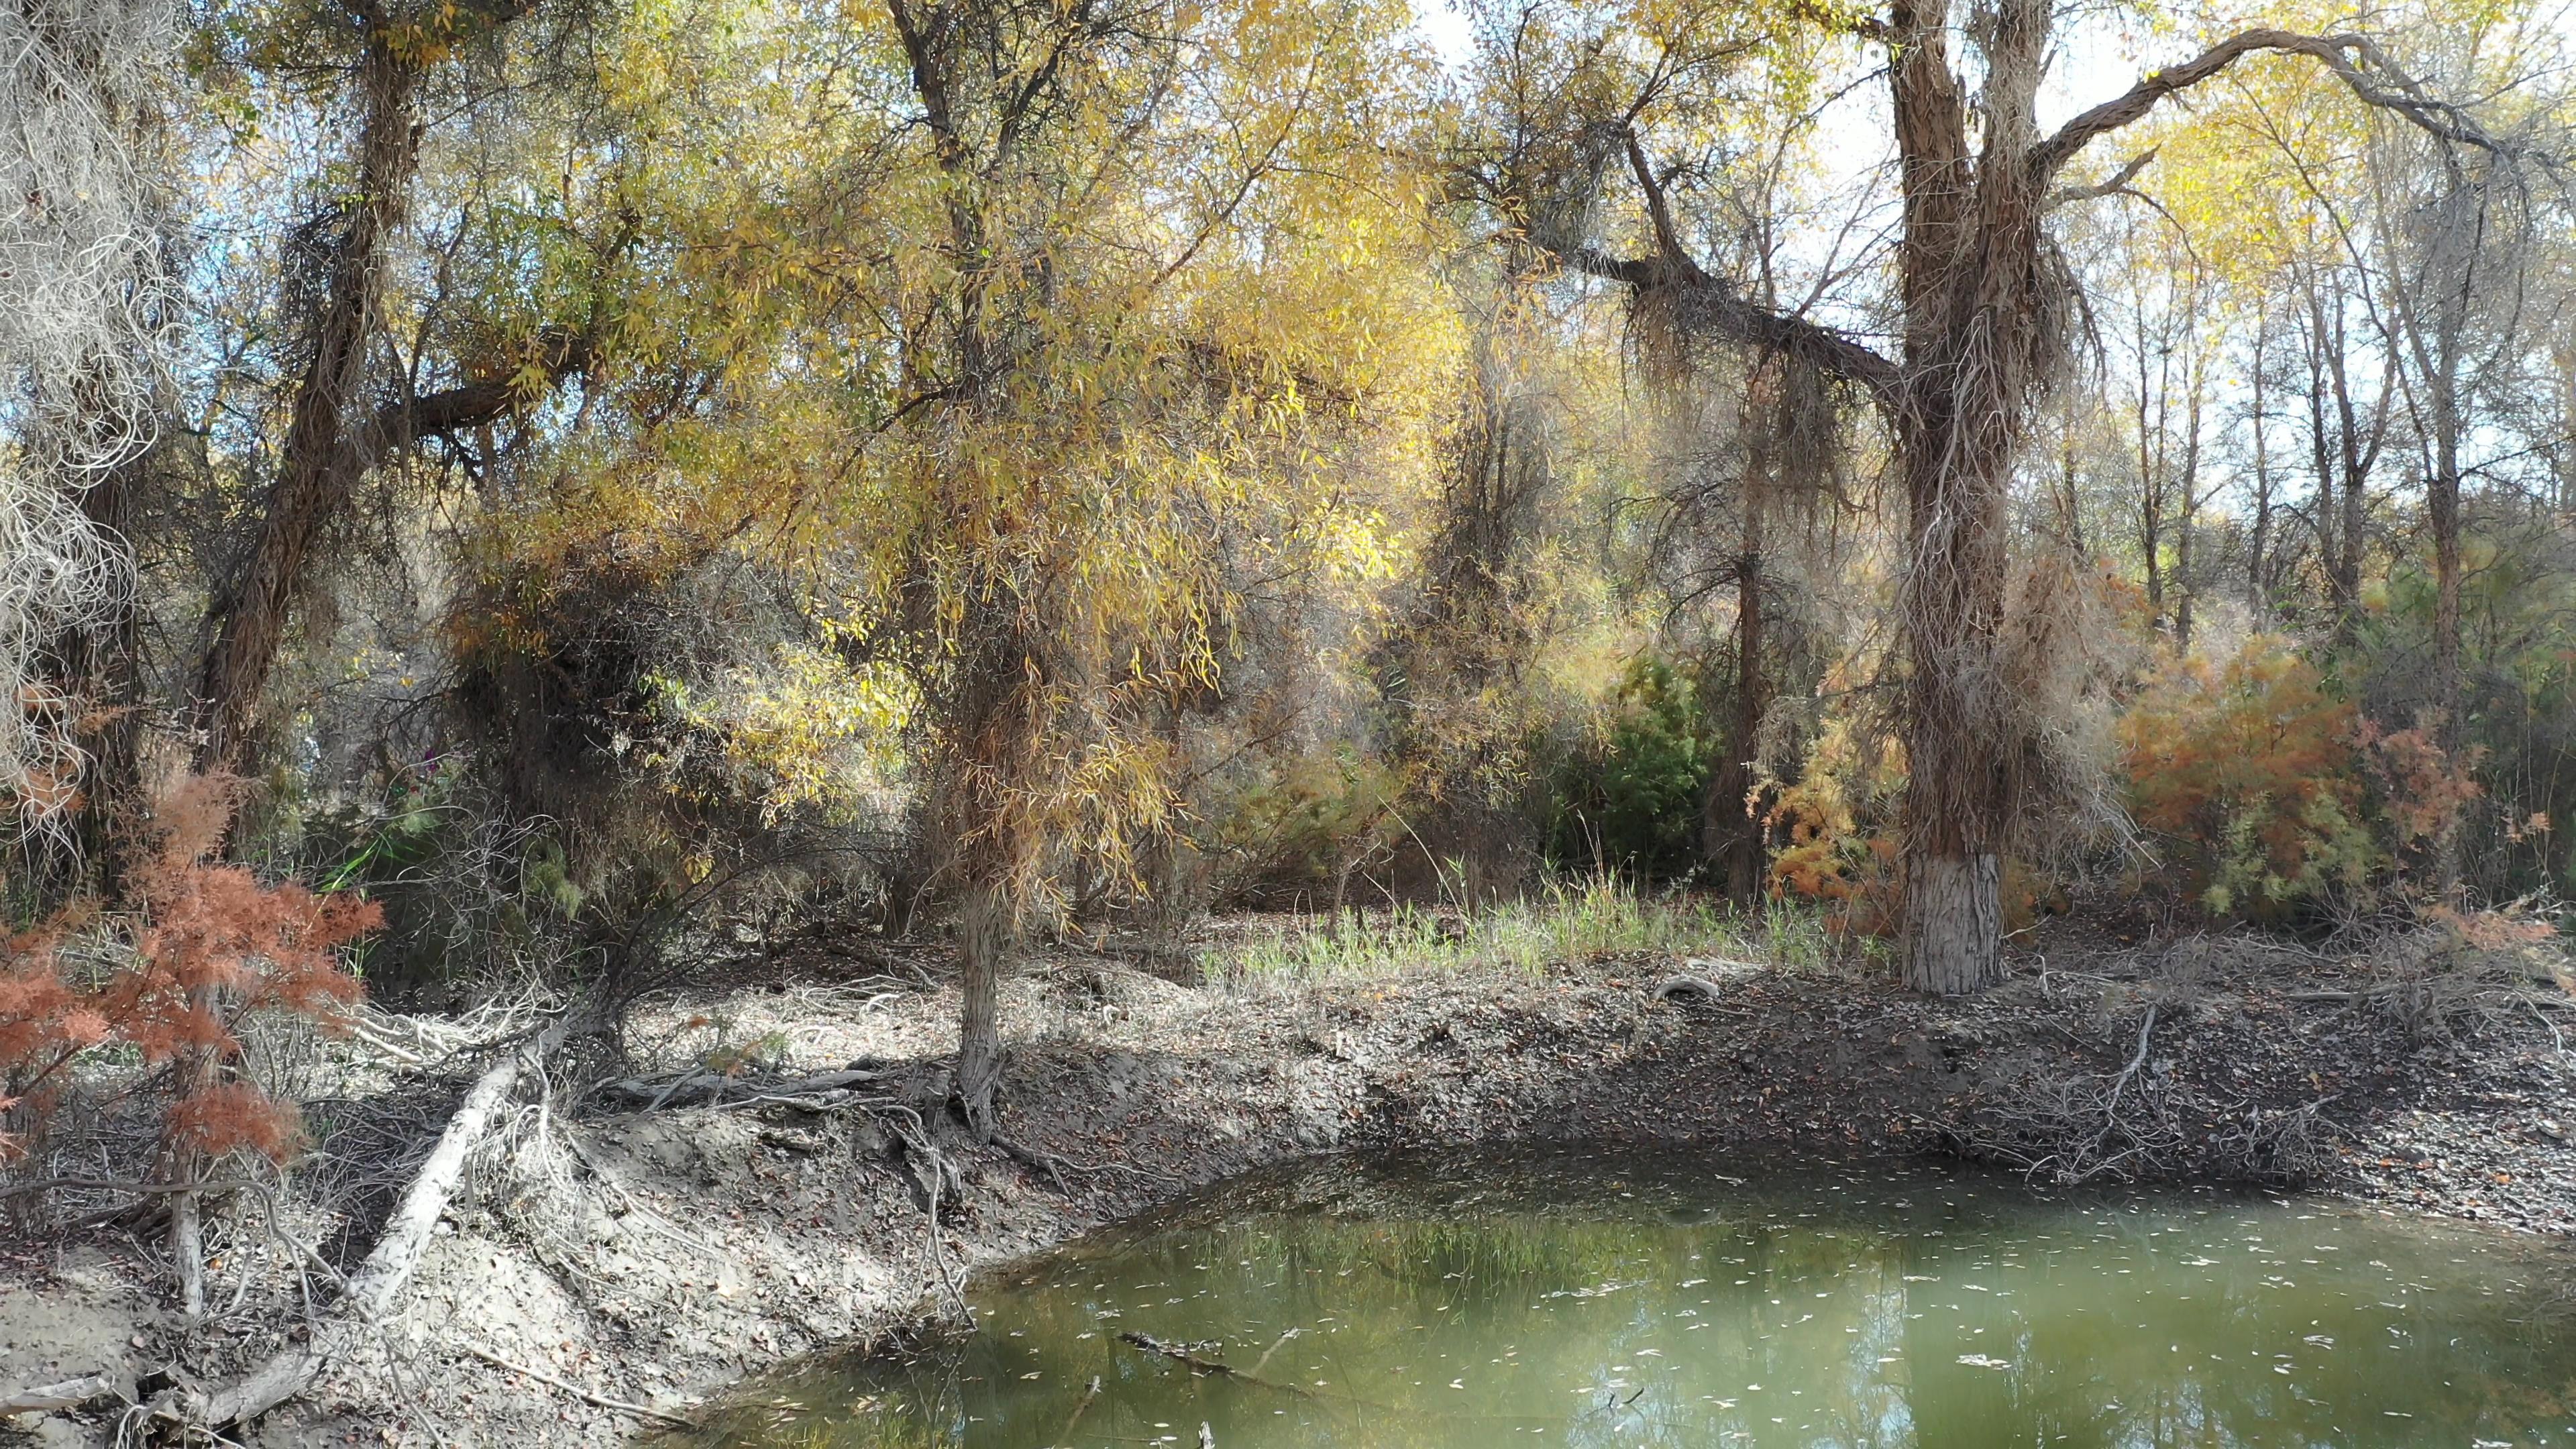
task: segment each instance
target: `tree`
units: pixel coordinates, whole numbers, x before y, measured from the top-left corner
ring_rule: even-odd
[[[89,643],[111,627],[131,595],[131,559],[112,525],[115,479],[150,446],[165,339],[156,329],[167,292],[161,253],[162,185],[149,148],[177,34],[177,10],[159,0],[23,0],[0,17],[0,186],[12,200],[0,227],[0,433],[0,695],[0,803],[20,832],[58,832],[85,783],[79,726],[97,675],[84,666]]]
[[[2057,207],[2123,189],[2151,157],[2139,156],[2096,185],[2059,185],[2060,174],[2091,145],[2249,57],[2273,52],[2320,63],[2358,97],[2450,142],[2485,144],[2484,134],[2457,108],[2432,98],[2367,36],[2253,29],[2230,36],[2043,135],[2036,116],[2039,87],[2058,15],[2049,0],[2008,0],[1974,27],[1956,27],[1947,0],[1899,0],[1884,17],[1851,21],[1849,31],[1886,48],[1902,219],[1893,259],[1900,346],[1890,358],[1843,332],[1752,303],[1738,281],[1712,274],[1693,258],[1671,223],[1664,179],[1634,138],[1633,121],[1671,80],[1663,70],[1619,122],[1635,187],[1653,227],[1647,255],[1619,258],[1578,242],[1565,250],[1573,266],[1685,304],[1697,327],[1801,361],[1868,394],[1886,416],[1906,512],[1906,566],[1900,607],[1905,648],[1904,956],[1908,984],[1932,992],[1972,991],[2000,978],[2002,862],[2021,801],[2027,742],[2005,632],[2009,552],[2006,505],[2033,399],[2055,382],[2071,283],[2047,244],[2046,215]],[[1964,32],[1978,54],[1964,76],[1950,46]]]
[[[429,437],[487,424],[527,407],[557,381],[586,369],[594,359],[597,338],[553,329],[530,339],[528,353],[431,395],[413,395],[407,378],[391,400],[373,401],[389,380],[378,376],[393,243],[406,214],[427,126],[419,111],[429,69],[467,46],[486,41],[534,8],[535,0],[388,7],[373,0],[351,0],[343,15],[357,38],[357,54],[346,61],[358,127],[350,161],[353,179],[317,232],[318,285],[299,327],[302,359],[274,472],[248,541],[212,597],[190,714],[197,769],[241,775],[250,771],[253,733],[294,605],[307,584],[314,548],[370,471]],[[282,37],[286,45],[309,44],[322,36]]]

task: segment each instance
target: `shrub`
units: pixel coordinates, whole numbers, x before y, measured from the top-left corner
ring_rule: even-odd
[[[1870,747],[1864,732],[1849,715],[1835,715],[1825,721],[1796,780],[1775,783],[1763,823],[1780,844],[1771,863],[1771,892],[1776,899],[1799,898],[1824,904],[1826,928],[1838,935],[1880,935],[1892,931],[1896,923],[1898,841],[1887,806],[1902,789],[1902,762]]]
[[[25,1135],[38,1136],[76,1061],[123,1049],[147,1067],[174,1066],[163,1134],[169,1146],[213,1157],[244,1149],[282,1160],[298,1135],[293,1109],[232,1074],[242,1048],[234,1029],[254,1013],[284,1013],[330,1024],[360,991],[340,959],[341,948],[377,925],[377,908],[348,895],[318,895],[296,884],[263,885],[246,868],[214,859],[232,815],[228,783],[193,776],[163,794],[149,827],[150,845],[131,877],[137,915],[113,922],[77,906],[0,945],[0,1070]],[[24,1140],[0,1140],[0,1152],[23,1152]]]
[[[1561,866],[1631,872],[1649,879],[1669,879],[1685,873],[1699,857],[1702,804],[1719,749],[1693,673],[1660,659],[1645,656],[1629,665],[1603,727],[1558,766],[1551,805],[1550,853]]]
[[[2280,636],[2256,635],[2221,666],[2199,655],[2166,658],[2116,725],[2136,823],[2161,839],[2167,861],[2180,870],[2185,888],[2213,915],[2274,919],[2366,884],[2378,854],[2361,815],[2364,792],[2356,711],[2327,690],[2322,675]]]

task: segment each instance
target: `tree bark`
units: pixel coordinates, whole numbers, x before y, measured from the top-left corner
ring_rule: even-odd
[[[1763,661],[1767,645],[1764,594],[1765,513],[1768,507],[1768,474],[1773,462],[1771,428],[1757,421],[1743,472],[1740,548],[1736,562],[1737,599],[1735,713],[1726,757],[1712,772],[1703,808],[1703,830],[1727,900],[1746,908],[1760,900],[1766,864],[1765,827],[1748,805],[1762,720],[1769,707],[1769,686]],[[1752,404],[1761,407],[1762,368],[1756,367]]]
[[[975,1139],[988,1142],[997,1134],[996,1101],[1002,1062],[998,1015],[998,992],[1014,936],[1010,909],[1001,892],[987,883],[969,887],[962,902],[959,936],[961,1003],[958,1062],[952,1097]]]
[[[353,485],[348,416],[363,387],[387,241],[398,224],[418,157],[418,63],[398,44],[386,17],[371,14],[357,79],[364,116],[358,145],[356,185],[333,250],[321,309],[311,324],[311,358],[298,384],[278,473],[250,549],[210,608],[211,636],[199,670],[193,714],[196,762],[201,771],[245,774],[252,729],[312,546]]]
[[[1968,110],[1946,54],[1948,6],[1932,0],[1893,9],[1896,58],[1891,70],[1903,192],[1904,402],[1898,413],[1898,457],[1907,488],[1909,549],[1902,605],[1906,643],[1903,976],[1913,989],[1944,994],[1977,990],[2001,978],[2000,865],[2011,808],[2012,708],[2000,678],[1998,651],[2007,573],[2006,496],[2032,383],[2042,297],[2039,260],[2042,173],[2022,163],[2036,141],[2033,109],[2049,19],[2045,0],[2006,0],[1985,42],[1985,164],[1972,166],[1967,140]]]
[[[2256,628],[2267,625],[2271,603],[2268,561],[2270,555],[2274,500],[2267,441],[2268,424],[2267,359],[2270,308],[2267,301],[2258,311],[2258,323],[2253,352],[2251,434],[2255,498],[2247,573],[2247,603]]]

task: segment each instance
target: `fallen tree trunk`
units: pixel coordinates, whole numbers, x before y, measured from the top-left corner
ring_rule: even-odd
[[[396,1303],[465,1171],[470,1154],[488,1136],[501,1109],[523,1074],[537,1066],[557,1035],[557,1027],[490,1068],[471,1087],[366,1257],[302,1344],[281,1351],[244,1378],[201,1397],[174,1391],[153,1404],[154,1417],[186,1427],[220,1431],[254,1418],[306,1389],[330,1362],[348,1352]]]
[[[883,1080],[884,1072],[852,1069],[793,1079],[751,1078],[704,1071],[671,1079],[634,1078],[607,1084],[604,1091],[640,1105],[644,1109],[719,1103],[729,1099],[769,1101],[804,1098],[826,1099],[828,1094],[842,1093]]]

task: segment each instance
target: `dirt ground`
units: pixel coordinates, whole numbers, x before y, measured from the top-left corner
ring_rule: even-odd
[[[1537,974],[1491,968],[1185,987],[1108,956],[1050,955],[1006,990],[1005,1150],[963,1145],[940,1113],[955,994],[927,949],[890,985],[883,966],[822,961],[782,984],[712,985],[653,998],[628,1022],[625,1052],[647,1069],[709,1063],[738,1072],[736,1100],[647,1111],[630,1098],[549,1084],[481,1154],[393,1320],[311,1392],[246,1431],[251,1444],[591,1444],[631,1437],[783,1358],[900,1330],[942,1310],[966,1276],[1228,1175],[1302,1153],[1508,1140],[1773,1145],[1971,1155],[2053,1173],[2295,1181],[2319,1193],[2553,1235],[2576,1231],[2576,1074],[2554,976],[2537,958],[2405,968],[2220,939],[2134,950],[2033,943],[2007,986],[1967,1002],[1932,1001],[1854,976],[1662,957],[1602,959]],[[183,1333],[145,1243],[104,1233],[30,1246],[0,1260],[0,1391],[104,1369],[148,1386],[160,1372],[217,1381],[300,1334],[307,1281],[278,1243],[244,1231],[209,1275],[223,1312]],[[880,1071],[863,1108],[745,1102],[761,1083],[851,1067]],[[29,1443],[109,1443],[115,1420],[98,1413],[16,1421]],[[1655,993],[1677,973],[1699,977],[1715,991]],[[452,1101],[453,1080],[389,1086]],[[364,1234],[344,1224],[350,1261]]]

